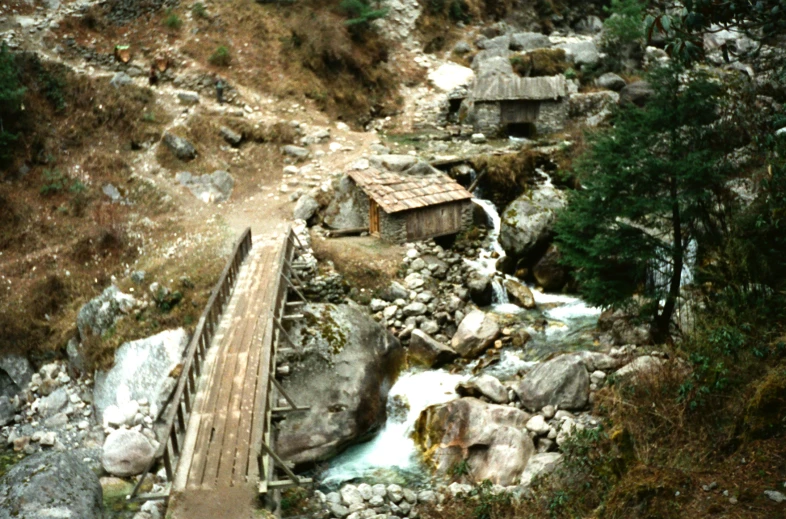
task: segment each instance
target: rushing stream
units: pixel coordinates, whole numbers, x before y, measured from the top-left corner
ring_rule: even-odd
[[[592,347],[581,332],[596,325],[600,310],[588,306],[578,298],[566,295],[544,293],[530,286],[538,308],[530,311],[510,304],[502,282],[504,278],[496,270],[496,261],[506,254],[499,242],[501,219],[493,203],[482,199],[472,199],[487,213],[490,226],[484,249],[480,250],[478,258],[467,263],[483,274],[493,276],[494,290],[493,305],[486,310],[500,314],[505,321],[524,325],[531,338],[524,349],[504,348],[499,352],[499,360],[487,366],[480,365],[480,359],[469,363],[463,373],[449,373],[443,370],[412,369],[403,373],[391,389],[388,399],[388,419],[383,428],[368,442],[354,446],[332,460],[320,479],[326,487],[335,487],[346,481],[361,479],[378,482],[403,482],[429,478],[411,436],[417,419],[424,408],[458,398],[455,389],[456,384],[478,372],[490,374],[504,381],[511,379],[521,370],[529,368],[541,358],[555,351]]]

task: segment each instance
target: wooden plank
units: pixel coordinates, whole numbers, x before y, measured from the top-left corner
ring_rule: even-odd
[[[240,392],[239,417],[236,423],[228,423],[228,430],[237,437],[234,447],[234,470],[230,471],[228,463],[223,463],[219,470],[218,479],[222,484],[228,483],[234,485],[246,482],[249,453],[252,449],[252,432],[250,426],[253,414],[258,411],[255,405],[255,397],[256,389],[259,383],[259,363],[265,359],[264,353],[271,346],[265,342],[268,312],[272,295],[270,288],[270,283],[265,283],[264,293],[254,297],[261,303],[256,308],[254,334],[251,339],[250,350],[246,368],[244,382]],[[271,247],[266,253],[264,272],[270,272],[273,265],[273,251]],[[228,456],[226,445],[223,457]]]
[[[248,292],[253,292],[255,285],[262,282],[261,277],[253,275],[258,265],[252,263],[249,267],[248,279],[242,289],[238,290],[236,294],[238,298],[232,314],[229,318],[232,324],[228,325],[228,333],[213,338],[220,341],[216,350],[216,361],[209,376],[209,383],[206,388],[206,397],[202,412],[205,416],[200,421],[193,461],[192,461],[186,486],[190,488],[198,488],[202,486],[208,457],[208,447],[211,439],[214,435],[213,428],[215,417],[215,411],[221,380],[221,374],[225,368],[228,350],[231,346],[233,338],[239,331],[239,316],[245,311],[250,300],[247,296]],[[262,244],[256,254],[257,255],[261,252]],[[256,255],[253,260],[258,262]]]
[[[231,422],[237,412],[231,405],[238,398],[236,386],[243,377],[236,374],[238,365],[244,366],[247,358],[250,341],[257,321],[251,317],[257,297],[260,285],[265,285],[267,271],[262,270],[264,263],[260,257],[254,276],[255,280],[252,289],[241,295],[249,301],[240,317],[239,327],[242,331],[234,336],[227,350],[227,358],[220,376],[221,381],[219,386],[213,418],[212,435],[206,446],[208,453],[202,483],[203,488],[216,488],[219,467],[221,463],[233,463],[234,459],[222,459],[228,416]],[[230,431],[228,440],[232,441],[234,437]]]

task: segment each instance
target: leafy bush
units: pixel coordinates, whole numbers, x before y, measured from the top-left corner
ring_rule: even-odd
[[[43,171],[43,175],[45,183],[40,187],[39,191],[41,195],[47,196],[59,193],[64,189],[65,183],[65,178],[58,168],[53,169],[46,169]]]
[[[382,18],[388,14],[388,8],[378,9],[372,8],[368,0],[343,0],[340,4],[340,9],[350,18],[344,22],[346,26],[357,26],[368,30],[372,21]]]
[[[644,25],[645,5],[639,0],[611,0],[611,7],[604,7],[605,11],[611,15],[605,20],[601,46],[608,54],[613,68],[618,70],[624,68],[626,59],[639,58],[642,54],[644,39]]]
[[[164,25],[168,28],[174,30],[179,29],[182,25],[182,21],[170,8],[167,12],[167,16],[164,21]]]
[[[217,48],[209,58],[209,62],[214,65],[224,67],[228,66],[231,62],[231,58],[230,53],[227,47],[222,45]]]
[[[192,13],[194,17],[199,18],[207,18],[208,16],[207,10],[202,2],[196,2],[192,7]]]

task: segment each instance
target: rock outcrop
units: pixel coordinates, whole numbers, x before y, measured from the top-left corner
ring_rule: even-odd
[[[524,427],[531,416],[525,412],[511,407],[489,404],[474,398],[462,398],[448,403],[430,407],[423,411],[416,424],[416,440],[423,451],[429,453],[430,460],[439,474],[447,474],[461,464],[466,462],[469,476],[477,482],[487,479],[504,486],[515,484],[535,450],[532,440]]]
[[[398,340],[372,319],[360,308],[353,305],[309,304],[300,311],[305,316],[289,333],[297,343],[304,345],[302,360],[288,378],[283,381],[286,390],[299,404],[312,406],[308,412],[291,413],[281,424],[277,450],[283,458],[299,464],[326,460],[353,443],[363,439],[383,425],[386,417],[387,394],[397,375],[403,358],[403,350]]]
[[[29,456],[14,466],[0,481],[0,519],[39,519],[48,518],[103,519],[103,500],[102,491],[98,478],[89,467],[72,454],[64,452],[48,452]]]
[[[541,186],[529,194],[523,195],[510,203],[501,216],[500,243],[513,262],[522,261],[529,265],[539,260],[539,255],[544,252],[550,238],[552,227],[556,217],[556,211],[564,206],[566,202],[565,195],[553,187]]]
[[[115,354],[115,364],[109,372],[96,371],[94,395],[94,405],[100,421],[103,417],[104,411],[110,406],[122,407],[132,401],[145,400],[149,402],[151,415],[158,416],[175,385],[176,379],[173,373],[181,362],[183,354],[188,343],[188,335],[183,328],[161,332],[157,335],[122,344]]]
[[[13,354],[5,354],[0,359],[0,396],[11,398],[16,395],[25,388],[30,381],[34,373],[30,364],[27,358],[21,355]]]
[[[137,431],[125,429],[118,429],[109,434],[104,443],[101,461],[104,468],[108,473],[120,477],[129,477],[142,473],[154,458],[157,449],[146,436]]]
[[[500,331],[499,326],[494,316],[485,313],[479,310],[474,310],[467,314],[460,323],[456,332],[451,341],[451,346],[462,358],[474,358],[490,346],[498,336]]]
[[[540,364],[531,369],[518,385],[515,390],[521,401],[527,409],[537,411],[548,405],[554,406],[559,409],[576,410],[584,408],[588,403],[590,380],[585,364],[578,355],[561,355],[555,358]]]

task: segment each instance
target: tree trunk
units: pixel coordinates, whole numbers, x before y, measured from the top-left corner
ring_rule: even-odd
[[[653,323],[652,338],[655,343],[663,343],[669,336],[669,328],[680,292],[681,277],[684,260],[684,253],[682,239],[681,218],[677,193],[677,180],[673,176],[670,183],[670,194],[672,201],[672,215],[673,237],[672,260],[673,269],[671,276],[669,290],[662,310]]]

